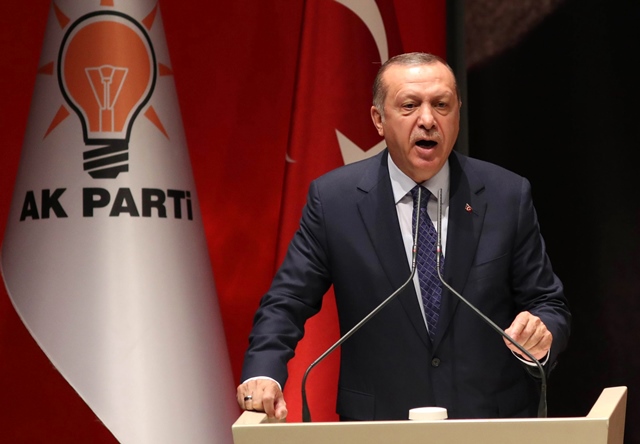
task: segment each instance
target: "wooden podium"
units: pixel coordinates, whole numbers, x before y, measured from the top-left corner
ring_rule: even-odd
[[[234,444],[254,444],[260,442],[283,444],[396,444],[412,443],[463,444],[467,443],[484,444],[623,444],[627,391],[627,387],[612,387],[604,390],[586,417],[552,418],[464,420],[445,420],[429,422],[413,421],[330,422],[318,423],[296,423],[270,422],[264,413],[244,412],[232,427]]]

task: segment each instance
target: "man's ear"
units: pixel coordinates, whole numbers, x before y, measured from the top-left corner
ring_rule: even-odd
[[[373,106],[371,108],[371,115],[373,123],[377,130],[379,135],[384,138],[384,131],[382,123],[382,116],[377,107]]]

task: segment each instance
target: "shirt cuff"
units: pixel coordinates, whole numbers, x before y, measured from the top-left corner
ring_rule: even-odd
[[[527,360],[522,357],[517,353],[512,351],[513,355],[522,362],[528,366],[537,367],[537,363]],[[543,367],[548,362],[549,356],[549,352],[547,352],[547,353],[543,358],[538,360]]]

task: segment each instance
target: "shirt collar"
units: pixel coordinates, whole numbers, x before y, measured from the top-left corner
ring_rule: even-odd
[[[388,153],[388,166],[391,183],[393,191],[395,204],[398,204],[417,184],[397,167]],[[433,195],[437,199],[439,189],[442,189],[443,197],[443,204],[448,203],[449,187],[450,169],[448,159],[438,173],[430,179],[419,184],[428,189]]]

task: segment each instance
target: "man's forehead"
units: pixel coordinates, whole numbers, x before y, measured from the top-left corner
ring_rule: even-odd
[[[395,90],[395,94],[403,91],[410,92],[414,90],[428,88],[443,94],[450,93],[455,93],[455,80],[449,69],[441,63],[437,62],[432,64],[412,65],[394,65],[385,73],[384,80],[389,91]]]

